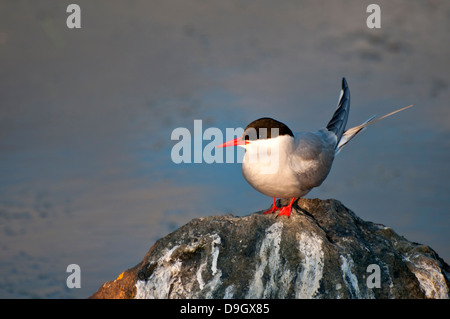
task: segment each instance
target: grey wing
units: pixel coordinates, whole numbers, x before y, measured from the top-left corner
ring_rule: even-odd
[[[291,157],[291,167],[296,173],[302,181],[302,185],[310,189],[319,186],[326,178],[331,168],[332,163],[334,159],[335,149],[335,135],[324,128],[314,133],[310,132],[305,132],[297,133],[295,137],[296,143],[295,142],[296,147]]]
[[[342,87],[338,104],[338,107],[329,123],[327,125],[327,130],[334,133],[337,138],[336,147],[339,142],[341,138],[344,133],[348,118],[350,109],[350,93],[349,88],[347,82],[344,77],[342,80]]]

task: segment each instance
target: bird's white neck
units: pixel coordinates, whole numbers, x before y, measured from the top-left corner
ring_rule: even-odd
[[[295,144],[293,136],[283,135],[275,138],[263,139],[255,141],[251,141],[249,144],[245,145],[246,152],[243,161],[243,165],[252,165],[256,169],[258,169],[260,174],[275,174],[281,165],[287,161],[289,154],[291,154]]]

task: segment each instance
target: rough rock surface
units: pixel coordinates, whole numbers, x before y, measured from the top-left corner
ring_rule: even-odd
[[[290,218],[255,213],[246,217],[220,216],[195,219],[155,243],[139,264],[121,274],[116,280],[105,283],[91,298],[449,298],[450,268],[430,247],[409,241],[384,225],[364,221],[336,200],[298,199]]]

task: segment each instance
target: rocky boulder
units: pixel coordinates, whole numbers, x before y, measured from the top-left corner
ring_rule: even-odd
[[[105,283],[91,298],[449,298],[450,268],[430,247],[409,241],[384,225],[364,221],[336,200],[298,199],[289,219],[284,216],[253,214],[241,218],[230,215],[195,219],[155,243],[139,264],[121,274],[116,280]]]

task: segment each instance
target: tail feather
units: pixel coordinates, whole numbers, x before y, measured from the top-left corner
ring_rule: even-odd
[[[343,133],[342,137],[337,145],[335,155],[337,155],[346,144],[355,136],[360,132],[364,130],[367,126],[387,117],[404,110],[409,108],[413,106],[414,105],[410,105],[394,111],[390,113],[377,118],[374,116],[370,118],[366,121],[360,125],[351,128],[347,130]]]
[[[344,133],[348,118],[350,109],[350,93],[349,88],[347,82],[344,77],[342,80],[342,87],[338,104],[338,107],[333,115],[332,119],[330,121],[327,126],[328,131],[334,132],[337,138],[337,144],[341,138]]]

